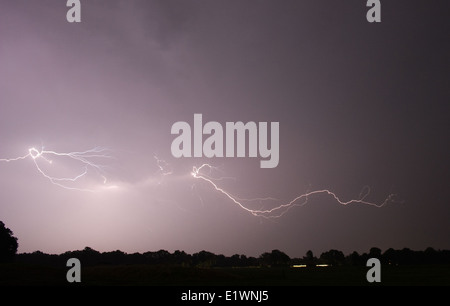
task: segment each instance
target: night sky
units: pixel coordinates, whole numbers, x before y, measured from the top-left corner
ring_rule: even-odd
[[[368,23],[366,1],[238,0],[81,1],[81,23],[68,23],[66,0],[0,0],[0,160],[25,156],[30,148],[59,152],[81,152],[98,147],[106,149],[91,159],[102,166],[99,171],[67,156],[51,156],[52,164],[40,157],[0,162],[0,218],[19,240],[19,252],[59,253],[89,247],[101,251],[121,250],[129,253],[160,250],[195,252],[204,250],[229,256],[236,253],[254,257],[277,248],[292,257],[301,257],[310,249],[317,255],[330,249],[365,252],[372,248],[450,249],[449,103],[450,99],[450,30],[448,1],[381,1],[381,23]],[[210,158],[174,158],[171,152],[172,124],[182,120],[193,126],[194,114],[203,114],[203,122],[279,122],[279,164],[276,168],[260,169],[260,157]],[[356,203],[341,205],[327,193],[310,196],[306,205],[293,207],[278,219],[251,215],[207,182],[193,177],[191,171],[205,162],[219,168],[203,171],[219,186],[237,198],[260,198],[245,204],[254,209],[268,209],[288,202],[305,192],[328,189],[344,201],[359,198],[366,185],[371,189],[365,200],[379,205],[393,193],[397,197],[382,207]],[[62,183],[82,190],[69,190],[57,185],[39,172],[36,166],[52,177],[73,177],[88,171],[78,181]]]

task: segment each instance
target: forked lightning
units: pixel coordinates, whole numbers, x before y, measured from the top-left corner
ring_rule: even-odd
[[[106,154],[106,149],[99,147],[84,151],[63,153],[54,151],[45,150],[43,149],[39,150],[33,147],[28,150],[28,154],[14,158],[6,159],[0,159],[0,162],[12,162],[31,158],[38,172],[46,178],[53,184],[66,189],[85,191],[93,191],[92,189],[88,189],[69,186],[68,183],[72,183],[76,182],[87,175],[90,169],[94,171],[103,178],[103,183],[106,184],[106,178],[103,174],[103,166],[98,164],[93,161],[95,159],[101,159],[110,158],[112,157]],[[52,157],[66,157],[79,163],[82,169],[80,173],[74,176],[68,177],[58,177],[50,175],[39,165],[39,161],[44,161],[49,164],[53,163]]]
[[[203,168],[204,169],[212,170],[214,167],[208,164],[204,164],[199,167],[193,167],[191,174],[193,178],[202,180],[208,183],[217,191],[221,193],[244,210],[252,214],[252,215],[267,218],[278,218],[282,216],[293,207],[305,205],[308,201],[309,197],[319,194],[324,194],[333,197],[336,202],[342,205],[355,204],[364,204],[380,208],[390,202],[394,202],[395,194],[390,194],[382,203],[378,204],[364,200],[370,192],[370,187],[365,187],[361,193],[359,199],[352,199],[348,201],[343,201],[333,192],[326,189],[307,192],[296,197],[290,201],[279,205],[270,209],[251,209],[244,205],[245,202],[254,201],[272,201],[277,199],[271,198],[241,199],[231,194],[216,184],[216,180],[209,175],[202,173]]]

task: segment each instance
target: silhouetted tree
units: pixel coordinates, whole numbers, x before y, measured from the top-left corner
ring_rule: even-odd
[[[91,255],[96,257],[99,262],[99,263],[106,264],[123,264],[127,262],[127,254],[119,250],[114,251],[110,252],[105,252],[101,254],[97,254],[97,251],[95,251],[89,248],[89,252],[87,256]],[[85,251],[86,253],[86,248]]]
[[[393,248],[390,248],[384,252],[382,256],[383,256],[383,263],[385,263],[391,265],[397,265],[398,263],[398,251],[394,250]]]
[[[9,262],[13,260],[15,255],[16,255],[18,246],[17,238],[13,236],[13,232],[8,228],[6,228],[4,223],[0,220],[0,262]]]
[[[260,255],[258,259],[259,259],[260,265],[265,266],[270,266],[271,264],[271,254],[267,252],[264,252],[264,253]]]
[[[185,252],[184,251],[176,250],[172,255],[174,263],[183,266],[190,266],[192,261],[191,259],[191,255],[189,255]]]
[[[285,266],[289,265],[290,259],[290,257],[286,254],[285,253],[278,250],[273,250],[272,253],[272,258],[276,266]]]
[[[399,256],[399,260],[401,264],[403,264],[408,265],[413,263],[414,261],[414,253],[411,249],[407,248],[404,248],[398,252]]]
[[[258,259],[254,257],[248,257],[246,261],[247,265],[246,263],[246,266],[258,266]]]
[[[230,266],[234,267],[238,267],[242,265],[241,262],[241,255],[237,254],[235,254],[231,256],[228,261]]]
[[[310,250],[308,250],[304,259],[305,264],[309,267],[314,267],[316,265],[317,259],[318,258],[314,257],[313,252]]]
[[[278,250],[272,250],[271,254],[266,252],[262,254],[261,253],[260,260],[261,264],[267,266],[285,266],[289,265],[290,259],[290,257],[284,253]]]
[[[363,262],[363,259],[359,253],[355,251],[354,251],[349,255],[347,256],[346,260],[349,265],[358,266],[364,265],[367,263]]]
[[[369,257],[374,258],[382,259],[381,258],[381,249],[380,249],[376,247],[372,247],[369,252]]]
[[[428,264],[433,263],[438,263],[439,261],[438,252],[434,249],[432,247],[428,247],[423,253],[423,262]]]
[[[325,252],[321,254],[320,259],[322,261],[327,264],[333,265],[333,266],[337,265],[341,265],[344,264],[345,260],[345,257],[342,251],[332,249],[329,251]]]
[[[192,255],[193,259],[193,263],[195,266],[204,267],[211,267],[215,265],[216,261],[216,255],[210,252],[204,250],[199,252]]]

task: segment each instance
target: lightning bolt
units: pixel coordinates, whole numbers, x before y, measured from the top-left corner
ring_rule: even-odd
[[[159,170],[160,175],[165,176],[173,174],[173,170],[170,164],[164,160],[159,158],[158,157],[156,154],[153,156],[156,161],[157,166]]]
[[[341,200],[335,193],[329,190],[325,189],[307,192],[300,195],[294,198],[290,201],[279,205],[270,209],[252,209],[247,207],[243,202],[254,201],[274,201],[278,199],[268,197],[266,198],[242,199],[233,195],[217,185],[216,180],[209,175],[202,173],[202,170],[206,169],[210,172],[214,167],[208,164],[204,164],[199,167],[194,166],[191,175],[196,179],[202,180],[208,183],[217,191],[222,194],[242,209],[250,213],[254,216],[269,218],[278,218],[282,216],[294,207],[303,206],[308,203],[309,198],[312,196],[322,194],[330,196],[339,204],[345,206],[351,204],[361,204],[373,206],[379,208],[384,206],[390,202],[393,202],[396,195],[391,193],[383,202],[378,204],[364,200],[370,194],[370,189],[368,186],[364,187],[360,194],[358,199],[353,199],[346,201]]]
[[[103,184],[107,184],[107,179],[104,173],[104,166],[93,162],[99,159],[109,159],[114,157],[107,154],[108,150],[98,147],[85,151],[64,153],[41,149],[41,150],[31,147],[26,155],[8,159],[0,159],[0,162],[14,162],[30,158],[33,162],[38,172],[53,184],[62,188],[71,190],[88,191],[93,192],[94,190],[70,186],[88,175],[88,173],[93,171],[103,179]],[[245,198],[241,198],[234,195],[219,186],[217,182],[224,180],[235,180],[235,178],[226,176],[218,177],[213,177],[211,172],[222,172],[219,168],[208,164],[202,164],[201,166],[192,168],[191,175],[194,179],[201,180],[207,183],[216,191],[223,195],[243,210],[248,212],[254,216],[268,218],[277,218],[281,217],[294,207],[305,206],[311,197],[319,194],[330,196],[339,204],[345,206],[351,204],[362,204],[380,208],[391,202],[394,202],[396,195],[391,193],[383,202],[377,204],[366,200],[370,192],[370,188],[367,186],[363,188],[358,198],[345,201],[341,200],[335,193],[327,189],[311,191],[301,194],[289,201],[269,209],[255,209],[249,208],[251,202],[259,202],[261,207],[265,206],[268,203],[280,203],[279,199],[271,197]],[[81,169],[79,173],[70,177],[60,177],[51,175],[40,166],[44,162],[50,165],[54,164],[53,163],[52,157],[64,157],[74,161],[80,165]],[[159,174],[162,178],[173,174],[173,169],[170,164],[154,155]],[[118,187],[113,185],[108,187],[108,189]]]
[[[63,153],[54,151],[44,150],[42,147],[41,151],[33,147],[28,149],[28,154],[14,158],[6,159],[0,159],[0,162],[13,162],[30,158],[33,162],[38,172],[53,184],[66,189],[84,191],[94,191],[91,189],[87,189],[68,186],[68,183],[73,183],[78,181],[87,175],[90,169],[94,171],[103,178],[103,184],[106,184],[107,180],[104,174],[103,166],[94,162],[95,159],[100,159],[111,158],[113,157],[106,154],[107,150],[103,148],[99,147],[84,151]],[[51,165],[54,163],[51,157],[66,157],[76,162],[81,165],[81,171],[79,174],[69,177],[59,177],[48,174],[42,167],[39,162],[43,161]]]

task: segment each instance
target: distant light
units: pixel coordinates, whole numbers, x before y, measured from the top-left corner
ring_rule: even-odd
[[[302,264],[298,265],[294,265],[291,267],[296,268],[304,268],[308,265]]]
[[[330,265],[326,264],[317,264],[316,267],[327,267]]]

